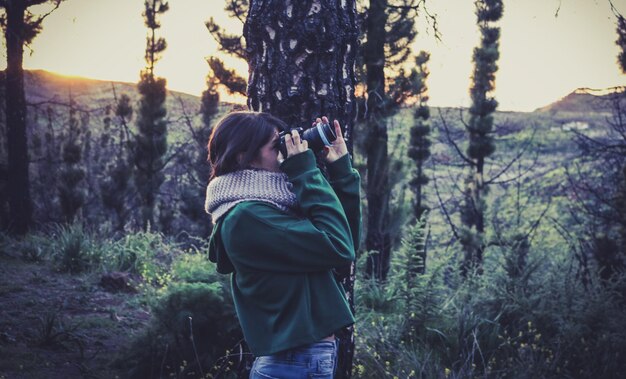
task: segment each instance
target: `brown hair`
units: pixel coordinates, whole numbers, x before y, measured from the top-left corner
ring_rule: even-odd
[[[211,168],[211,175],[209,181],[218,176],[249,167],[250,163],[257,157],[261,147],[273,138],[275,130],[282,131],[288,129],[287,125],[279,119],[267,113],[242,111],[231,113],[223,117],[213,129],[208,142],[208,158]]]

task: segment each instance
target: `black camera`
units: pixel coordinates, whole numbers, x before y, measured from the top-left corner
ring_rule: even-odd
[[[316,152],[318,152],[322,150],[324,146],[331,146],[337,137],[332,127],[327,123],[320,122],[305,130],[299,126],[288,131],[283,131],[279,133],[280,141],[279,148],[284,158],[287,158],[287,151],[285,143],[285,135],[290,134],[292,130],[297,130],[300,135],[302,140],[307,140],[309,148]]]

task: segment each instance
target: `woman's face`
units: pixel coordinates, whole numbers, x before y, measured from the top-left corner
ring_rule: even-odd
[[[278,160],[279,146],[279,134],[277,129],[275,129],[273,137],[266,144],[262,146],[257,157],[250,165],[255,168],[262,169],[274,172],[280,172],[280,164]]]

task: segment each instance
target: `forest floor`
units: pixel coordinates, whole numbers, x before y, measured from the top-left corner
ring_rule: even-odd
[[[143,330],[151,317],[147,309],[139,303],[139,295],[131,293],[110,293],[99,285],[101,273],[93,273],[74,275],[58,272],[49,261],[34,263],[24,261],[21,257],[10,252],[0,252],[0,379],[26,378],[30,379],[114,378],[122,375],[112,364],[122,348],[128,346],[132,338]]]

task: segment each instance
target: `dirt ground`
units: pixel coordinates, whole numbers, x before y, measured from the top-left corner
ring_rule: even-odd
[[[35,263],[27,262],[9,252],[0,252],[0,379],[26,378],[30,379],[45,378],[49,379],[94,378],[111,379],[121,376],[121,372],[112,367],[111,363],[124,346],[147,325],[150,315],[146,308],[140,304],[138,295],[126,293],[109,293],[99,286],[100,274],[89,274],[73,275],[57,272],[51,263],[46,261]]]

